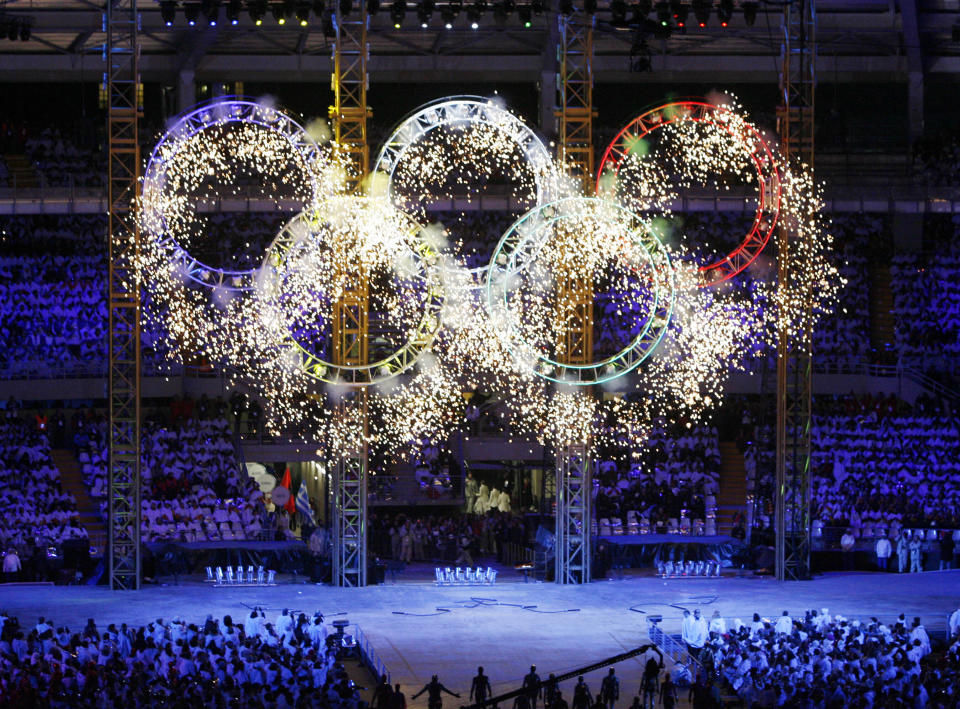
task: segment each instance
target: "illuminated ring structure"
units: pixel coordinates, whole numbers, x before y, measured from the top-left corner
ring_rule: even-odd
[[[394,173],[409,149],[427,135],[438,128],[468,124],[485,124],[499,129],[510,138],[523,154],[533,174],[536,188],[536,207],[554,200],[556,191],[549,178],[552,160],[548,149],[536,134],[522,121],[510,112],[492,101],[478,97],[461,96],[445,98],[419,108],[401,122],[382,147],[372,171],[387,174],[388,196],[398,209],[408,209],[409,205],[400,204],[394,189]],[[473,276],[483,277],[487,268],[478,267],[469,271]]]
[[[601,181],[610,174],[617,175],[623,162],[631,152],[632,146],[655,131],[680,120],[685,120],[712,125],[727,131],[735,139],[744,145],[748,153],[747,157],[755,168],[757,181],[757,207],[752,225],[744,239],[732,252],[712,263],[699,268],[702,286],[716,284],[732,278],[748,267],[765,248],[778,222],[781,199],[781,183],[777,160],[755,126],[745,121],[736,121],[736,128],[730,121],[738,115],[729,107],[694,101],[685,101],[664,105],[651,110],[634,119],[615,137],[605,152],[598,171],[597,190],[601,193]]]
[[[172,262],[179,264],[188,278],[204,286],[239,291],[252,289],[256,269],[242,270],[229,270],[206,265],[193,256],[177,242],[175,236],[169,232],[162,208],[156,201],[165,190],[167,173],[175,161],[184,142],[208,129],[234,123],[250,124],[259,126],[283,136],[303,162],[304,172],[312,194],[312,202],[305,207],[310,209],[319,202],[323,187],[319,166],[326,160],[320,147],[297,122],[281,111],[249,100],[230,98],[207,103],[182,116],[172,128],[167,131],[155,147],[146,168],[143,180],[142,199],[144,222],[162,250],[167,251]]]
[[[365,365],[336,365],[311,352],[291,335],[283,344],[296,354],[298,368],[312,379],[329,384],[364,387],[384,382],[411,368],[425,351],[431,346],[441,326],[441,313],[444,302],[443,282],[437,254],[426,242],[418,238],[413,247],[413,254],[418,270],[415,276],[425,283],[426,297],[422,314],[404,345],[386,357]],[[281,229],[268,250],[261,270],[281,277],[289,253],[299,240],[296,227],[302,222],[313,235],[323,220],[315,214],[304,213],[297,215]],[[404,224],[404,229],[407,234],[420,233],[422,228],[415,220],[401,212],[397,212]]]
[[[541,354],[532,371],[537,375],[552,382],[586,386],[611,381],[636,369],[655,349],[666,332],[671,318],[674,300],[674,276],[668,253],[647,225],[640,217],[617,204],[597,198],[574,197],[538,207],[525,214],[507,230],[496,248],[488,270],[486,285],[487,304],[492,313],[509,314],[511,281],[526,268],[522,261],[535,259],[544,247],[546,230],[558,221],[575,220],[587,214],[594,218],[625,220],[633,246],[639,246],[651,269],[651,280],[653,300],[645,322],[639,333],[619,352],[601,361],[578,365],[563,363]],[[510,342],[518,339],[514,325],[508,324],[509,331],[504,333]],[[504,318],[493,316],[492,321],[502,323]],[[505,321],[512,323],[514,318],[507,316]]]

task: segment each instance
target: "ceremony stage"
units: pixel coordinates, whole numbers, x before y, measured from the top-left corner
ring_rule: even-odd
[[[490,587],[441,588],[403,575],[396,584],[347,589],[288,582],[268,588],[216,588],[201,582],[182,582],[177,586],[146,586],[140,592],[112,592],[103,587],[0,586],[0,607],[32,625],[40,614],[78,631],[91,616],[102,630],[108,623],[143,624],[157,617],[182,617],[188,622],[202,623],[208,613],[241,619],[253,605],[263,606],[271,623],[283,607],[306,612],[323,611],[328,621],[346,619],[359,626],[408,698],[437,673],[446,686],[462,694],[463,698],[444,697],[446,709],[453,709],[465,701],[477,665],[483,665],[496,691],[516,688],[533,663],[541,676],[581,666],[648,643],[646,615],[663,615],[662,628],[678,634],[683,608],[700,608],[708,617],[717,609],[723,617],[749,619],[755,611],[772,618],[787,610],[796,615],[810,608],[824,608],[854,620],[874,616],[891,623],[900,613],[921,618],[935,640],[943,639],[947,618],[960,602],[960,571],[905,575],[858,572],[828,574],[809,582],[778,582],[771,578],[658,579],[646,574],[576,586],[524,583],[518,574]],[[637,689],[643,656],[615,666],[622,683],[621,704],[626,706]],[[586,678],[592,687],[598,686],[603,670]],[[426,706],[426,695],[409,705],[417,709]],[[568,700],[573,681],[561,686]]]
[[[608,545],[610,549],[609,563],[611,568],[616,569],[652,567],[658,561],[708,561],[731,562],[743,546],[741,542],[727,535],[696,536],[676,534],[624,534],[598,536],[598,542]]]

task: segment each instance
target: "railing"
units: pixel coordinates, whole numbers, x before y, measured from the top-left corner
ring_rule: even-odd
[[[685,645],[677,640],[672,636],[661,629],[657,623],[653,623],[648,620],[648,634],[651,640],[664,654],[668,656],[676,663],[681,663],[690,666],[692,670],[696,670],[691,673],[696,676],[701,668],[699,663],[688,651]]]
[[[873,376],[887,378],[905,379],[918,385],[939,396],[955,400],[960,399],[960,392],[948,387],[924,373],[914,368],[900,365],[882,365],[853,360],[842,361],[814,362],[814,370],[816,374],[839,374]]]
[[[364,664],[375,676],[378,681],[386,675],[388,685],[391,681],[391,676],[389,671],[376,652],[366,635],[364,634],[359,626],[353,625],[354,633],[360,658]]]

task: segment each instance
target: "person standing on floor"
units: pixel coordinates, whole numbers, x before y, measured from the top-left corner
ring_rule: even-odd
[[[910,573],[918,573],[922,571],[922,543],[920,539],[920,533],[914,535],[909,544],[910,558]]]
[[[887,571],[888,560],[892,552],[892,546],[888,538],[882,536],[877,542],[876,546],[877,564],[880,571]]]
[[[526,690],[526,694],[529,702],[530,709],[536,709],[538,700],[542,695],[542,691],[541,680],[539,676],[536,672],[536,666],[531,666],[530,671],[523,679],[522,688]]]
[[[580,675],[573,691],[572,705],[571,709],[589,709],[592,696],[589,687],[584,681],[584,677]]]
[[[619,699],[620,687],[619,679],[615,675],[615,670],[611,667],[607,675],[603,680],[601,684],[601,697],[607,709],[613,709],[615,702]]]
[[[660,688],[660,702],[664,709],[674,709],[678,700],[678,694],[677,685],[672,681],[670,673],[666,673],[664,681]]]
[[[445,692],[459,699],[460,695],[449,690],[439,681],[437,674],[432,676],[431,681],[424,686],[421,690],[412,696],[414,700],[426,691],[428,694],[428,709],[441,709],[442,705],[442,693]]]
[[[909,559],[909,530],[901,530],[898,534],[896,540],[896,551],[898,559],[898,573],[904,573],[908,567]]]
[[[483,667],[481,665],[478,669],[478,674],[473,678],[469,698],[477,703],[481,703],[489,697],[491,693],[491,686],[488,678],[484,673]]]

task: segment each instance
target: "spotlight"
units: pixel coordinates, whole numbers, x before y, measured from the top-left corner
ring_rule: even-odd
[[[252,22],[253,22],[255,26],[261,26],[264,17],[266,13],[266,4],[265,0],[255,0],[248,5],[248,13]]]
[[[709,20],[711,9],[711,4],[710,0],[694,0],[693,11],[700,28],[705,28]]]
[[[237,25],[239,22],[240,13],[242,8],[242,4],[241,0],[230,0],[226,9],[226,16],[231,25]]]
[[[416,11],[421,28],[426,29],[429,25],[433,11],[435,8],[435,4],[434,0],[420,0],[417,6]]]
[[[749,27],[753,27],[757,18],[759,7],[759,2],[751,1],[743,3],[742,7],[744,15],[745,24]]]
[[[460,11],[460,5],[455,3],[450,3],[441,8],[441,17],[444,23],[445,29],[453,29],[453,24]]]
[[[218,0],[202,0],[201,5],[201,10],[204,16],[207,20],[210,26],[216,26],[218,21],[220,6]]]
[[[161,17],[164,22],[165,26],[169,27],[172,26],[176,12],[176,3],[171,0],[163,0],[160,4],[160,9]]]
[[[611,0],[610,6],[611,18],[611,24],[615,27],[625,27],[627,24],[626,18],[627,12],[626,0]]]
[[[340,17],[345,17],[349,16],[352,11],[353,7],[353,0],[340,0],[339,7]]]
[[[718,6],[717,11],[718,19],[722,27],[728,27],[734,11],[734,5],[733,0],[721,0]]]
[[[678,28],[685,28],[688,19],[690,7],[680,1],[673,4],[673,17]]]
[[[532,10],[530,5],[522,5],[517,8],[518,17],[521,23],[524,28],[530,28],[532,25]]]
[[[295,15],[301,27],[305,27],[309,24],[310,6],[305,4],[296,5],[295,11]]]
[[[467,16],[470,23],[470,27],[476,31],[479,27],[479,23],[483,15],[487,8],[486,0],[476,0],[467,8]]]
[[[285,25],[286,22],[287,10],[285,3],[275,2],[271,4],[271,12],[275,21],[276,21],[278,25]]]
[[[669,4],[665,0],[661,0],[661,2],[657,3],[656,8],[657,19],[660,25],[665,27],[670,25],[671,11]]]
[[[401,26],[405,16],[406,10],[406,4],[405,0],[394,0],[391,5],[390,14],[393,25],[395,29],[399,29]]]
[[[560,6],[559,4],[560,12],[564,15],[569,16],[573,14],[574,8],[572,0],[560,0]]]
[[[199,15],[199,5],[192,3],[188,3],[184,5],[184,15],[190,27],[195,26]]]

